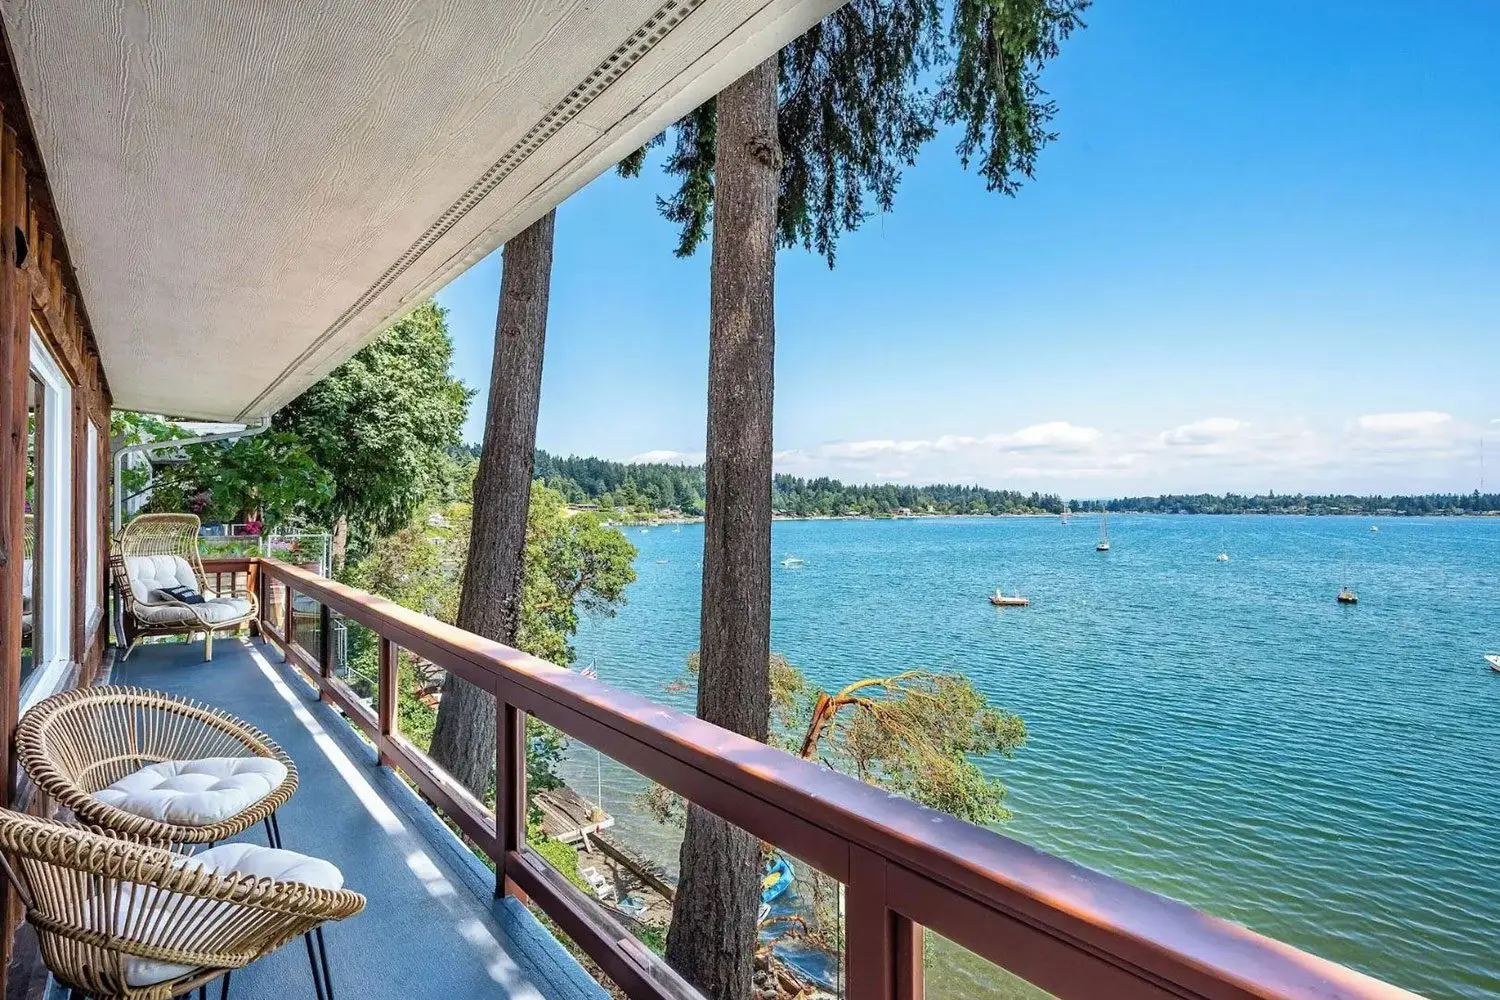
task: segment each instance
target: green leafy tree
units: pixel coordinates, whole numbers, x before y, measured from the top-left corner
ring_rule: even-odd
[[[892,211],[902,171],[943,126],[958,128],[957,152],[964,167],[976,166],[988,189],[1013,196],[1034,173],[1038,154],[1056,136],[1049,127],[1057,108],[1041,85],[1041,71],[1081,22],[1090,0],[957,0],[951,5],[929,0],[852,0],[782,50],[778,63],[776,129],[780,150],[776,234],[782,247],[805,247],[834,263],[839,238],[877,211]],[[673,143],[663,167],[679,181],[676,191],[658,202],[663,216],[679,226],[678,255],[691,255],[710,236],[716,192],[716,156],[720,134],[716,100],[711,99],[654,141]],[[621,173],[636,177],[645,165],[645,148],[620,163]]]
[[[184,446],[179,460],[160,468],[150,483],[151,496],[144,509],[149,512],[192,512],[207,522],[258,520],[270,529],[321,508],[332,495],[332,479],[314,460],[301,440],[294,435],[267,431],[230,442],[217,442]]]
[[[780,654],[771,654],[768,665],[770,696],[769,742],[782,749],[972,823],[987,824],[1009,819],[1003,782],[981,769],[980,762],[999,756],[1010,758],[1027,740],[1024,720],[996,706],[962,674],[915,670],[857,680],[831,693],[819,687]],[[839,927],[837,882],[813,870],[798,876],[811,878],[812,926],[776,922],[774,931],[810,937],[815,944],[837,951]],[[686,815],[683,801],[660,785],[653,785],[645,794],[644,805],[660,821],[681,823]],[[669,686],[675,691],[692,686],[701,670],[700,657],[696,652],[689,657],[686,676]]]
[[[360,540],[401,529],[423,503],[451,491],[449,449],[456,446],[472,392],[448,374],[453,351],[444,311],[429,299],[274,416],[275,427],[302,437],[316,462],[331,474],[335,488],[325,509],[333,530],[334,570],[342,571],[352,530]]]
[[[575,655],[571,642],[582,615],[612,615],[625,598],[625,590],[635,578],[632,563],[637,551],[618,529],[603,527],[597,516],[586,513],[569,516],[562,495],[540,483],[533,483],[526,532],[521,624],[516,647],[560,665],[572,664]],[[459,610],[464,567],[472,528],[472,508],[466,501],[423,507],[404,528],[374,543],[367,554],[348,568],[350,584],[381,595],[417,612],[454,624]],[[444,689],[442,672],[404,651],[399,668],[401,722],[405,735],[424,750],[430,746]],[[559,732],[534,719],[528,719],[528,793],[560,786],[555,769],[567,742]],[[374,684],[378,648],[372,635],[351,631],[350,673],[367,685]],[[492,773],[477,794],[493,796]]]

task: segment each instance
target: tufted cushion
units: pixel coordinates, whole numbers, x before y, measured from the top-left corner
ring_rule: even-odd
[[[190,564],[183,557],[174,555],[158,555],[154,556],[129,556],[124,559],[125,568],[134,600],[139,604],[148,605],[161,601],[156,592],[165,587],[183,586],[196,590],[200,590],[200,584]]]
[[[218,873],[269,879],[280,882],[297,882],[325,889],[342,889],[344,879],[339,869],[329,862],[294,852],[241,843],[228,843],[177,861],[176,866],[194,870],[205,869]],[[168,919],[179,909],[182,897],[175,895],[161,895],[139,886],[126,885],[115,897],[116,927],[150,927],[157,912],[166,910]],[[196,967],[137,957],[126,957],[124,961],[125,979],[130,986],[142,987],[171,980],[196,971]],[[198,901],[194,918],[204,923],[213,922],[219,908],[228,909],[227,905]],[[137,911],[144,906],[149,910],[144,920],[137,920]],[[222,919],[231,917],[227,911]]]
[[[189,761],[166,761],[146,766],[96,793],[95,799],[126,812],[149,819],[185,826],[208,826],[239,814],[270,794],[287,778],[287,768],[277,760],[259,757],[218,757]]]
[[[135,604],[131,611],[138,622],[152,625],[198,623],[205,620],[215,625],[245,618],[250,613],[250,602],[241,598],[212,598],[191,607],[171,604]]]

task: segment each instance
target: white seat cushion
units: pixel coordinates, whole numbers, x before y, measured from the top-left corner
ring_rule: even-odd
[[[228,622],[248,616],[250,609],[249,600],[238,598],[212,598],[190,608],[171,604],[135,604],[131,610],[138,621],[155,625],[168,624],[196,623],[206,620],[213,625]]]
[[[182,586],[197,591],[201,585],[191,565],[183,557],[174,555],[158,555],[154,556],[128,556],[123,560],[132,595],[137,604],[148,605],[160,601],[157,592],[164,588]]]
[[[219,873],[270,879],[279,882],[297,882],[325,889],[342,889],[343,877],[339,869],[329,862],[290,851],[240,843],[228,843],[179,860],[176,866],[195,870],[204,869]],[[154,923],[151,914],[138,921],[136,911],[143,904],[153,911],[167,910],[169,914],[178,908],[180,896],[156,894],[139,887],[129,886],[115,897],[116,927],[149,927]],[[125,979],[130,986],[143,987],[170,980],[193,973],[197,967],[138,957],[127,957],[124,961]],[[199,904],[194,918],[201,923],[230,918],[232,908],[226,904]]]
[[[158,821],[187,826],[207,826],[227,819],[245,810],[271,793],[287,779],[288,769],[278,760],[259,757],[221,757],[187,761],[168,761],[148,765],[94,794],[97,800],[131,814]]]

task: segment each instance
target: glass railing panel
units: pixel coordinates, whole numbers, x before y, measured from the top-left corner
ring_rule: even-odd
[[[926,927],[924,931],[924,989],[926,1000],[1052,1000],[1053,995]]]
[[[680,884],[681,851],[687,820],[687,805],[680,797],[582,741],[564,736],[534,719],[528,724],[528,845],[593,901],[598,908],[648,949],[664,957]],[[817,993],[844,996],[842,884],[769,845],[762,844],[756,943],[751,949],[755,968],[752,1000]]]

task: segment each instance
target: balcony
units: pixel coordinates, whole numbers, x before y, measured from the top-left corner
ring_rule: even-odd
[[[212,662],[203,662],[201,645],[146,645],[114,669],[111,682],[153,688],[212,704],[253,722],[283,746],[298,764],[300,788],[279,814],[285,847],[331,860],[344,872],[348,885],[369,898],[365,912],[328,930],[327,941],[337,997],[436,1000],[476,997],[559,1000],[605,1000],[607,994],[515,898],[494,898],[494,876],[391,769],[378,766],[374,752],[331,706],[320,702],[284,663],[273,645],[249,639],[219,643]],[[245,999],[313,996],[306,955],[299,946],[285,948],[235,974],[231,995]],[[241,839],[263,844],[258,825]]]
[[[843,994],[861,1000],[907,1000],[924,995],[922,934],[925,927],[1057,997],[1396,1000],[1413,994],[939,813],[624,692],[274,560],[218,560],[209,573],[248,573],[261,598],[261,638],[222,643],[214,662],[204,663],[196,646],[146,646],[115,670],[113,681],[167,690],[219,706],[263,727],[298,761],[303,783],[282,815],[286,846],[331,859],[370,903],[363,914],[332,930],[331,959],[341,995],[411,999],[463,996],[603,997],[605,992],[515,897],[528,896],[626,995],[641,1000],[694,998],[697,994],[601,906],[552,868],[524,842],[523,712],[537,716],[834,878],[844,886]],[[471,797],[399,731],[396,666],[403,649],[490,691],[502,721],[496,751],[499,815]],[[298,951],[290,948],[246,970],[239,996],[295,996],[309,976]],[[333,669],[339,632],[358,625],[379,639],[379,674],[357,692]]]

